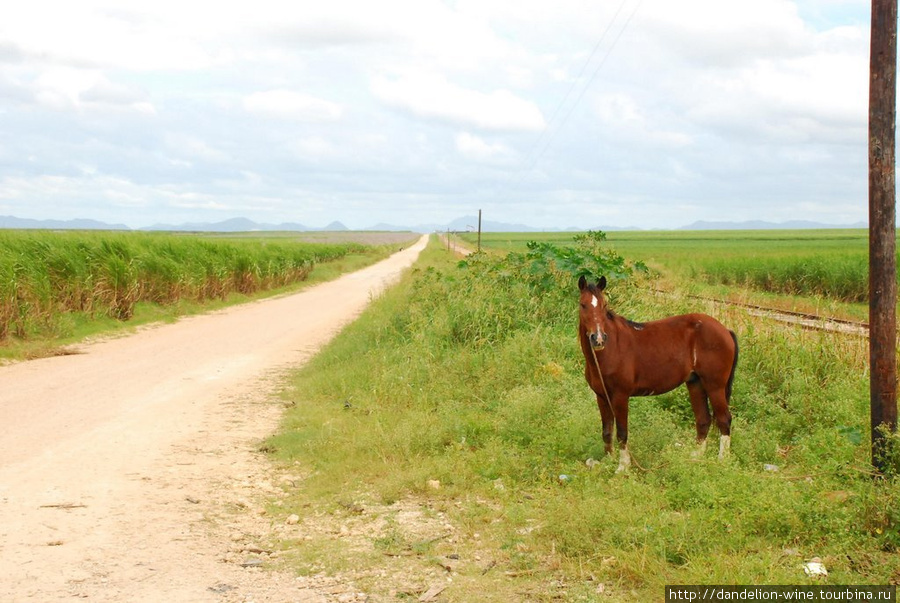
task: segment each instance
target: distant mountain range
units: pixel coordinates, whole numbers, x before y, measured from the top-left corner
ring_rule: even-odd
[[[202,232],[240,232],[263,231],[347,231],[348,227],[337,221],[333,222],[322,228],[309,227],[298,223],[286,223],[276,224],[258,223],[246,218],[235,218],[215,223],[186,223],[177,225],[169,224],[157,224],[137,229],[144,231],[179,231]]]
[[[234,218],[225,221],[175,224],[157,224],[136,229],[142,231],[220,232],[285,231],[347,231],[348,227],[337,221],[320,228],[294,223],[269,224],[256,222],[246,218]],[[863,222],[844,225],[825,224],[811,221],[793,221],[778,223],[764,221],[722,222],[698,221],[677,230],[753,230],[866,228],[867,224]],[[111,224],[89,219],[61,220],[39,220],[18,218],[11,216],[0,216],[0,229],[101,230],[133,230],[125,224]],[[400,225],[380,223],[361,230],[378,231],[408,231],[424,233],[439,231],[476,231],[478,226],[478,216],[464,216],[445,224]],[[482,232],[577,232],[585,228],[539,228],[525,225],[482,220]],[[635,227],[591,226],[590,229],[608,231],[628,231],[645,230]]]
[[[790,221],[778,223],[763,221],[725,222],[717,222],[697,221],[692,224],[681,227],[677,230],[764,230],[787,229],[795,230],[804,229],[833,229],[856,228],[867,228],[868,224],[864,222],[844,225],[825,224],[811,221]]]
[[[111,224],[89,219],[59,220],[39,220],[18,218],[11,216],[0,216],[0,229],[64,229],[87,230],[130,230],[129,227],[123,224]]]
[[[452,231],[456,232],[477,231],[478,227],[478,216],[472,215],[458,218],[448,223],[441,224],[437,223],[431,223],[401,226],[381,223],[367,230],[411,231],[423,233],[442,231]],[[483,219],[481,226],[483,232],[518,232],[571,231],[576,232],[580,229],[572,228],[563,229],[557,228],[541,228],[520,224],[498,222]],[[622,230],[615,227],[599,227],[603,230]]]
[[[172,224],[156,224],[136,229],[142,231],[214,232],[286,231],[343,231],[348,230],[346,226],[336,221],[322,228],[310,227],[297,223],[268,224],[255,222],[245,218],[235,218],[224,221],[215,222]],[[11,216],[0,216],[0,229],[24,229],[77,230],[133,230],[129,226],[122,224],[111,224],[89,219],[59,220],[39,220],[18,218]]]

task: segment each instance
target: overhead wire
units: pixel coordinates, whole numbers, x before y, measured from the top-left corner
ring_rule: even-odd
[[[596,54],[628,0],[622,0],[612,18],[598,40],[590,54],[583,64],[577,76],[573,79],[564,96],[557,105],[547,124],[542,130],[540,135],[532,147],[532,151],[538,147],[564,105],[569,98],[576,85],[580,82],[584,73]]]
[[[629,15],[602,57],[590,77],[584,85],[574,103],[570,106],[557,126],[551,131],[551,126],[562,108],[578,83],[600,47],[613,27],[628,0],[622,0],[619,6],[588,58],[583,65],[578,75],[572,82],[563,98],[554,111],[550,119],[532,148],[532,152],[537,151],[528,164],[527,171],[531,171],[547,150],[555,137],[563,127],[588,90],[638,11],[643,0],[637,0],[634,9]],[[547,139],[543,146],[538,148],[545,135],[547,135]]]

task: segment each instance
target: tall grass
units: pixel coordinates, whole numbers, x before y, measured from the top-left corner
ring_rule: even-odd
[[[731,286],[741,286],[763,291],[790,295],[821,296],[844,302],[864,302],[868,300],[868,258],[866,253],[836,252],[811,255],[790,254],[777,257],[754,258],[750,257],[732,258],[711,257],[698,260],[691,268],[689,273],[710,283]]]
[[[77,312],[129,320],[138,302],[169,304],[185,299],[199,301],[224,298],[234,292],[245,294],[281,286],[306,279],[317,262],[332,260],[362,249],[358,243],[318,244],[263,240],[217,240],[185,235],[137,233],[71,233],[24,231],[0,231],[0,342],[10,336],[24,338],[31,334],[51,330],[61,314]]]
[[[575,282],[563,275],[549,289],[515,265],[485,261],[460,270],[431,248],[413,276],[387,295],[296,376],[290,396],[293,405],[280,432],[266,446],[306,476],[294,484],[282,513],[344,515],[335,501],[352,501],[369,508],[411,501],[451,522],[455,541],[402,551],[426,561],[451,553],[471,564],[460,571],[444,595],[450,600],[661,600],[664,584],[726,583],[807,584],[802,562],[819,556],[828,568],[831,584],[888,583],[900,577],[900,485],[894,477],[874,482],[868,472],[868,421],[864,341],[835,334],[786,330],[732,311],[718,316],[738,334],[742,352],[735,385],[732,457],[719,463],[713,451],[701,459],[692,458],[694,434],[690,403],[684,391],[631,401],[630,446],[640,466],[627,477],[614,475],[615,463],[604,459],[597,407],[583,377],[584,363],[576,339]],[[640,322],[680,312],[713,309],[653,296],[639,283],[621,281],[610,290],[612,308]],[[387,537],[373,520],[366,533],[371,556],[347,534],[337,554],[375,576],[391,575],[395,557],[376,554]],[[390,588],[377,578],[368,586],[375,591]],[[288,545],[300,549],[309,545],[303,539]],[[584,463],[591,458],[603,460],[591,469]]]

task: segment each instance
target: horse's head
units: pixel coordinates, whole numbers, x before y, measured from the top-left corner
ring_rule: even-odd
[[[581,332],[587,336],[593,351],[603,350],[609,337],[603,327],[608,319],[608,312],[607,303],[603,292],[607,284],[606,278],[602,277],[594,284],[589,284],[584,276],[581,276],[578,282],[580,293],[580,300],[579,318]]]

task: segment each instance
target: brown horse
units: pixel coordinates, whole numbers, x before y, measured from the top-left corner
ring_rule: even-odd
[[[719,459],[729,451],[731,415],[729,405],[739,348],[735,334],[709,315],[695,313],[672,317],[641,324],[624,319],[609,310],[604,294],[606,279],[602,276],[596,284],[590,284],[583,275],[579,280],[580,298],[579,323],[579,339],[586,362],[585,378],[596,395],[602,421],[602,431],[606,453],[612,454],[612,429],[614,420],[620,452],[618,472],[627,471],[631,461],[627,446],[628,432],[628,404],[630,396],[645,396],[662,394],[686,383],[696,421],[697,440],[701,451],[705,450],[706,439],[711,423],[710,402],[720,434]]]

